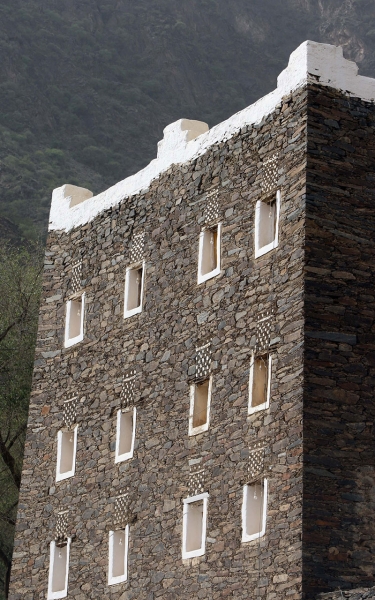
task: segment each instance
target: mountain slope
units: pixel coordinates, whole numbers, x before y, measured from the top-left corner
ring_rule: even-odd
[[[52,189],[66,182],[75,183],[98,192],[143,167],[155,156],[157,142],[162,136],[162,129],[173,120],[184,117],[207,121],[210,127],[251,103],[275,87],[277,74],[285,67],[290,53],[305,39],[344,44],[346,56],[359,61],[363,74],[375,74],[375,7],[372,0],[255,0],[186,0],[182,3],[171,0],[70,0],[0,0],[0,213],[21,224],[24,232],[30,234],[33,224],[43,230],[46,226]]]

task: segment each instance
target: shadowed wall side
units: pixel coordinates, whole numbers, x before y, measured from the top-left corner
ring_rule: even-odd
[[[373,397],[375,357],[374,327],[375,221],[375,142],[374,137],[375,107],[357,98],[351,98],[337,91],[310,86],[308,101],[308,159],[307,180],[305,344],[304,447],[304,519],[303,524],[304,580],[304,598],[316,598],[316,592],[374,584],[375,527],[374,522],[374,493],[375,489],[373,424],[375,413],[375,402]]]

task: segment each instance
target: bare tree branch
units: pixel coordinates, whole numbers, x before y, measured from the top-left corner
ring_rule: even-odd
[[[23,423],[19,428],[15,434],[7,444],[8,451],[10,451],[10,450],[19,437],[26,431],[27,427],[27,423]]]
[[[7,597],[9,589],[10,578],[11,560],[5,553],[0,546],[0,559],[1,561],[4,565],[6,572],[6,579],[5,583],[6,597]]]
[[[4,329],[0,334],[0,342],[4,340],[8,334],[20,321],[16,320],[15,320]]]
[[[34,288],[27,296],[24,292],[20,291],[20,295],[24,302],[22,302],[23,309],[18,317],[11,322],[0,334],[0,343],[4,340],[10,331],[17,325],[21,323],[27,315],[29,310],[30,302],[34,292]]]
[[[8,524],[13,526],[14,527],[16,523],[16,520],[12,518],[5,514],[0,514],[0,521],[6,522]]]
[[[0,429],[0,455],[8,468],[14,482],[18,490],[20,488],[21,478],[21,472],[16,460],[8,449],[3,439],[2,434]]]

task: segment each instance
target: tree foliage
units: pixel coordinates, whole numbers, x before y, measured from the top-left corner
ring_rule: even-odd
[[[5,592],[9,576],[16,514],[21,475],[24,438],[25,434],[33,364],[41,281],[41,253],[37,246],[18,248],[5,243],[0,243],[0,491],[0,578],[1,584],[0,599]]]

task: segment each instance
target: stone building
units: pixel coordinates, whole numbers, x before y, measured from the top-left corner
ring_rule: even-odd
[[[375,345],[374,336],[375,214],[375,80],[357,75],[357,66],[343,58],[341,48],[306,41],[292,54],[275,91],[211,130],[203,123],[183,119],[167,127],[156,158],[147,168],[94,198],[90,191],[67,185],[53,192],[33,385],[14,552],[10,597],[14,600],[53,598],[134,600],[313,599],[320,593],[375,585],[374,424]]]

